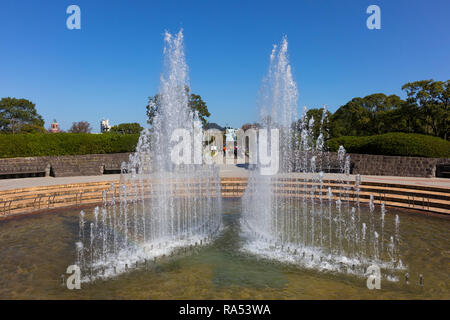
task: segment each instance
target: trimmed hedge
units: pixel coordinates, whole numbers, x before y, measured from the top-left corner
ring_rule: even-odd
[[[52,134],[0,134],[0,158],[28,157],[39,156],[79,155],[88,154],[101,154],[131,152],[135,151],[139,136],[139,134],[113,134],[109,133],[103,134],[60,133]]]
[[[343,145],[347,152],[351,153],[370,154],[378,155],[401,156],[429,157],[434,158],[450,158],[450,142],[440,138],[432,136],[418,134],[396,133],[386,133],[388,134],[369,136],[345,136],[328,140],[329,150],[336,152],[341,144]]]
[[[99,134],[58,133],[56,134],[0,134],[0,158],[70,155],[100,154],[134,152],[139,138],[139,134],[115,134],[111,133]],[[331,139],[327,142],[330,151],[336,152],[340,145],[344,146],[347,152],[352,153],[399,156],[410,156],[440,158],[450,158],[450,142],[436,137],[417,134],[395,133],[382,134],[384,135],[366,136],[347,136]]]

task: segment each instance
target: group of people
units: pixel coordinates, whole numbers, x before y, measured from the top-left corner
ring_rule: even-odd
[[[237,157],[238,147],[236,146],[234,146],[234,156]],[[227,148],[225,144],[223,147],[223,155],[226,156]],[[230,149],[228,149],[230,152],[231,147]]]

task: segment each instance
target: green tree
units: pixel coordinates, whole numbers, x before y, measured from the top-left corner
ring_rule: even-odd
[[[447,140],[450,138],[450,109],[449,105],[450,101],[450,80],[444,81],[435,81],[432,79],[413,82],[405,84],[402,88],[407,94],[407,102],[418,110],[418,114],[423,122],[423,129],[425,133],[440,137]]]
[[[4,133],[15,133],[38,132],[45,132],[44,121],[35,108],[35,104],[28,100],[24,99],[19,99],[8,97],[0,99],[0,131]]]
[[[401,111],[405,102],[399,97],[395,95],[386,95],[382,93],[377,93],[361,98],[360,97],[354,98],[346,104],[340,107],[331,117],[331,134],[333,137],[346,136],[357,136],[381,134],[393,131],[406,131],[405,124],[398,123],[395,119],[401,116]]]
[[[46,133],[48,132],[44,126],[37,125],[31,124],[23,124],[20,128],[20,133]]]
[[[203,127],[205,127],[207,123],[207,118],[211,115],[208,109],[206,104],[202,99],[200,95],[197,95],[192,93],[189,97],[189,107],[193,110],[198,112],[198,115],[203,124]],[[189,88],[188,91],[189,93]]]
[[[363,98],[358,97],[353,99],[341,107],[332,115],[331,120],[333,124],[333,129],[331,133],[332,137],[347,136],[354,136],[367,134],[367,130],[370,119],[370,112],[363,107]]]
[[[205,128],[207,122],[207,118],[211,115],[207,107],[206,103],[202,100],[201,96],[196,94],[190,93],[190,89],[186,86],[186,91],[189,98],[188,104],[191,109],[198,112],[198,115]],[[153,120],[161,104],[160,99],[161,99],[159,94],[154,95],[156,96],[149,97],[149,102],[146,107],[147,111],[147,115],[148,119],[147,122],[151,125],[153,124]]]
[[[318,140],[319,135],[322,134],[323,140],[326,141],[330,139],[331,124],[329,120],[331,115],[331,114],[327,109],[325,119],[324,116],[324,108],[314,108],[308,110],[305,115],[292,124],[292,128],[295,133],[295,139],[298,143],[302,137],[302,131],[306,130],[311,132],[311,136],[309,136],[310,142],[315,145]],[[310,119],[314,119],[313,123]],[[310,127],[311,123],[313,125]]]
[[[420,111],[416,105],[408,102],[404,102],[397,108],[388,114],[389,120],[391,124],[389,131],[387,130],[384,132],[393,132],[416,133],[424,133],[421,123],[421,118]]]
[[[328,139],[328,136],[331,129],[329,120],[332,114],[327,110],[325,119],[323,119],[324,115],[324,108],[314,108],[308,110],[306,114],[306,124],[309,130],[310,119],[313,118],[314,120],[314,124],[312,128],[313,136],[316,141],[319,136],[321,132],[324,137],[324,139]]]
[[[143,129],[143,127],[138,123],[121,123],[123,124],[116,125],[111,127],[110,132],[114,133],[127,134],[139,134]]]

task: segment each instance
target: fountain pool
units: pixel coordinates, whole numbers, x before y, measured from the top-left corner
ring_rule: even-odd
[[[242,200],[224,199],[221,209],[223,228],[218,236],[209,244],[189,249],[144,265],[131,266],[129,271],[110,278],[83,283],[80,290],[68,290],[62,283],[62,276],[77,254],[73,243],[79,240],[79,210],[63,210],[57,214],[43,214],[30,217],[0,221],[0,299],[450,299],[450,294],[448,262],[450,257],[450,242],[448,238],[449,221],[388,208],[386,215],[386,232],[392,231],[392,223],[396,214],[401,215],[401,234],[400,251],[404,262],[408,265],[409,281],[407,286],[402,272],[398,272],[399,282],[381,280],[381,290],[368,290],[365,277],[337,271],[322,271],[302,265],[256,255],[245,248],[254,242],[242,230]],[[94,208],[84,210],[87,223],[94,221]],[[361,205],[362,215],[368,216],[369,209]],[[419,286],[419,274],[424,276],[424,287]]]
[[[360,176],[353,186],[349,184],[350,159],[341,146],[336,162],[339,173],[336,183],[324,180],[324,172],[330,172],[330,156],[324,145],[327,132],[322,129],[317,139],[312,139],[313,118],[306,124],[305,111],[296,131],[291,124],[297,120],[297,89],[287,57],[287,38],[271,52],[269,70],[261,91],[261,117],[263,128],[280,130],[280,175],[274,177],[262,175],[255,169],[250,174],[247,188],[242,199],[222,201],[221,183],[218,167],[190,161],[188,151],[181,160],[170,134],[180,130],[188,137],[199,137],[198,114],[190,109],[188,101],[188,70],[184,54],[183,35],[181,31],[175,35],[165,33],[165,62],[152,127],[142,132],[135,152],[123,166],[119,189],[104,190],[102,206],[84,210],[62,210],[57,214],[42,214],[23,219],[19,217],[0,221],[0,299],[339,299],[450,298],[448,262],[450,255],[450,243],[448,239],[449,220],[433,219],[375,205],[372,197],[367,208],[360,203]],[[81,270],[81,289],[69,290],[67,286],[68,266]],[[376,267],[381,271],[381,290],[369,290],[367,284],[370,270]],[[300,183],[288,179],[291,172],[300,172],[308,177]],[[352,187],[356,191],[355,201],[345,196]],[[195,150],[195,140],[188,143],[186,150]]]

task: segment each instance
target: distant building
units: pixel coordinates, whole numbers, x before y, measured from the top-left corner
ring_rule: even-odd
[[[109,120],[102,119],[100,125],[100,129],[101,133],[109,132],[111,128],[111,126],[109,124]]]
[[[56,133],[60,132],[59,125],[57,121],[55,120],[53,120],[53,122],[51,124],[50,132],[52,133]]]
[[[209,123],[209,121],[206,125],[205,129],[207,130],[212,129],[216,129],[220,131],[225,131],[225,129],[226,128],[222,127],[216,123]]]

